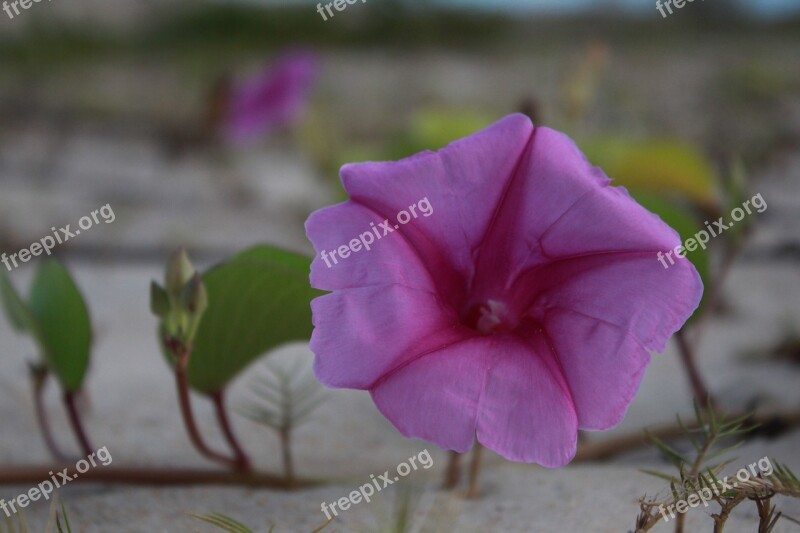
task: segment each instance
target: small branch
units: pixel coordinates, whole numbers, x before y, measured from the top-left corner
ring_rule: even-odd
[[[648,446],[651,442],[642,430],[634,433],[598,442],[588,442],[579,446],[574,462],[598,461],[611,458],[622,453]],[[751,417],[747,422],[752,425],[767,426],[779,425],[786,429],[800,425],[800,410],[792,411],[758,414]],[[673,439],[686,435],[684,430],[679,424],[665,424],[648,429],[649,434],[663,440]],[[691,429],[698,428],[700,424],[695,420],[684,425]],[[743,414],[731,413],[730,418],[737,418]],[[754,432],[758,431],[757,427]]]
[[[775,513],[775,506],[771,506],[771,498],[768,497],[763,499],[755,499],[754,501],[758,511],[759,519],[758,533],[771,533],[775,525],[780,518],[781,513]]]
[[[733,499],[721,504],[722,508],[718,514],[711,514],[714,521],[714,526],[713,533],[723,533],[724,527],[731,512],[735,507],[746,498],[740,494]]]
[[[744,246],[744,238],[738,244],[729,248],[716,275],[715,280],[708,293],[704,307],[699,315],[691,326],[694,332],[693,341],[697,344],[701,339],[710,318],[720,302],[722,294],[722,289],[727,278],[728,278],[737,259]]]
[[[443,485],[443,489],[448,490],[454,489],[458,484],[460,480],[460,460],[463,455],[455,451],[448,452],[449,457]]]
[[[715,402],[708,389],[697,366],[694,351],[686,338],[685,334],[682,329],[675,336],[679,349],[679,351],[683,365],[688,375],[695,398],[699,405],[709,405],[714,408]]]
[[[213,402],[219,423],[224,435],[234,454],[236,466],[238,470],[248,471],[252,469],[250,461],[247,455],[244,451],[234,433],[225,407],[224,394],[223,390],[210,394],[210,396]]]
[[[53,457],[57,461],[63,462],[67,460],[67,456],[61,451],[56,442],[51,429],[44,401],[44,393],[49,375],[48,370],[42,369],[41,371],[33,370],[32,374],[35,412],[37,421],[46,446]]]
[[[239,465],[236,460],[214,451],[206,445],[199,431],[193,415],[189,388],[187,371],[190,352],[188,348],[174,346],[178,343],[168,343],[176,358],[176,366],[175,370],[177,391],[182,415],[185,425],[191,441],[200,454],[212,460],[226,465],[232,468],[237,469]]]
[[[270,474],[254,472],[239,472],[204,470],[200,469],[128,468],[108,466],[95,468],[81,474],[79,478],[74,479],[73,483],[93,483],[146,486],[189,486],[206,485],[256,487],[286,489],[316,487],[325,484],[319,480],[297,480],[290,486],[283,477]],[[76,465],[68,463],[59,463],[50,465],[12,468],[0,468],[0,486],[11,485],[34,485],[51,476],[47,472],[58,472],[67,467],[71,473]]]
[[[63,398],[64,402],[72,428],[84,455],[88,457],[93,453],[94,449],[90,443],[81,420],[80,414],[75,401],[75,394],[72,392],[65,392]]]
[[[675,524],[675,533],[684,533],[685,523],[685,519],[686,513],[679,513],[676,517]]]
[[[479,491],[479,482],[478,484],[479,475],[482,464],[482,455],[483,447],[480,443],[476,442],[473,449],[473,453],[469,471],[469,486],[467,496],[467,498],[472,499],[477,498]]]

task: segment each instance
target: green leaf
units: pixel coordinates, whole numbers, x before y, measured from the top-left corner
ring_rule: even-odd
[[[659,196],[676,196],[708,208],[713,208],[717,203],[715,176],[713,167],[706,157],[690,144],[676,139],[642,140],[609,137],[596,137],[579,144],[591,163],[598,166],[614,181],[613,185],[622,185],[629,189],[631,193],[640,192],[655,194]]]
[[[23,301],[5,273],[0,272],[0,298],[7,317],[13,328],[20,332],[33,331],[35,327],[29,308]]]
[[[32,315],[38,324],[40,346],[49,369],[58,377],[65,391],[74,392],[80,389],[88,367],[91,344],[91,324],[87,306],[78,288],[66,268],[55,259],[49,259],[41,264],[32,285],[29,303]]]
[[[455,141],[466,137],[490,125],[493,121],[489,115],[465,109],[446,109],[428,108],[416,113],[412,120],[410,131],[410,136],[422,149],[437,150]]]
[[[188,370],[190,385],[198,391],[209,393],[221,390],[244,369],[268,351],[291,341],[308,341],[312,331],[310,300],[324,293],[312,289],[309,283],[310,259],[301,255],[266,246],[257,246],[242,253],[225,263],[208,271],[202,278],[209,296],[209,306],[199,325]]]

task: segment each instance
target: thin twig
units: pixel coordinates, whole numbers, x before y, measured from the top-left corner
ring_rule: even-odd
[[[247,455],[244,451],[234,433],[225,406],[224,395],[224,391],[218,391],[210,395],[214,406],[221,429],[234,454],[237,469],[247,471],[252,469],[250,461]]]
[[[469,486],[467,494],[467,498],[472,499],[477,497],[479,492],[479,484],[478,482],[480,471],[482,464],[482,455],[483,447],[480,443],[476,442],[473,449],[473,453],[469,471]]]
[[[212,460],[236,469],[239,466],[236,460],[214,451],[206,445],[199,431],[193,415],[188,380],[188,365],[190,354],[190,349],[185,347],[178,347],[175,342],[167,344],[172,348],[176,358],[176,365],[175,370],[177,390],[182,416],[191,441],[200,454]]]
[[[65,392],[63,398],[64,402],[73,431],[84,455],[88,457],[93,453],[94,449],[90,443],[83,425],[75,400],[75,394],[72,392]]]
[[[597,442],[588,442],[579,446],[573,463],[582,462],[605,460],[626,452],[648,446],[651,442],[645,433],[639,431],[629,434]],[[800,410],[757,414],[753,415],[747,422],[752,425],[767,426],[775,425],[777,423],[786,428],[800,425]],[[667,440],[680,437],[685,435],[685,429],[676,423],[656,426],[648,430],[649,435],[656,437],[662,440]],[[695,420],[686,423],[685,427],[692,429],[698,428],[702,425]],[[730,418],[737,418],[745,414],[731,413]]]
[[[715,277],[715,280],[708,292],[705,304],[699,315],[691,326],[694,335],[692,341],[698,346],[707,327],[710,318],[720,302],[723,287],[725,282],[729,276],[736,261],[744,246],[746,240],[743,236],[738,243],[729,248]]]
[[[153,468],[129,468],[108,466],[89,469],[71,482],[76,483],[95,483],[144,486],[185,486],[208,485],[275,488],[286,489],[321,486],[325,483],[320,480],[297,480],[290,486],[283,477],[265,473],[217,470]],[[11,485],[34,485],[51,476],[47,472],[58,472],[66,468],[71,472],[75,465],[67,462],[47,465],[24,467],[0,468],[0,486]]]
[[[675,336],[679,349],[679,351],[683,365],[688,375],[695,398],[699,405],[711,405],[712,409],[716,405],[714,400],[696,364],[696,359],[694,351],[687,339],[685,334],[682,329]]]
[[[49,375],[47,370],[43,369],[40,371],[32,370],[35,415],[46,446],[53,457],[57,461],[63,462],[67,460],[67,456],[59,448],[52,432],[44,401],[44,393]]]
[[[454,489],[458,484],[460,480],[460,460],[463,455],[455,451],[449,451],[448,464],[445,474],[445,477],[443,485],[443,489],[448,490]]]

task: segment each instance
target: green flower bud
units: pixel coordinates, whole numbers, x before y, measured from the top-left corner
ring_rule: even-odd
[[[204,313],[208,306],[208,295],[205,286],[199,273],[195,273],[195,275],[185,284],[181,293],[180,301],[182,309],[191,317],[199,317]]]
[[[166,317],[171,312],[171,307],[168,294],[164,288],[154,281],[152,281],[150,288],[150,302],[151,312],[158,317],[162,319]]]
[[[181,249],[172,256],[169,261],[167,266],[165,279],[166,283],[166,290],[170,296],[177,300],[186,284],[190,281],[196,272],[184,249]]]
[[[193,342],[195,337],[203,315],[208,307],[208,295],[200,274],[195,274],[189,282],[185,285],[180,297],[181,312],[183,316],[183,320],[181,329],[183,342],[190,346]]]

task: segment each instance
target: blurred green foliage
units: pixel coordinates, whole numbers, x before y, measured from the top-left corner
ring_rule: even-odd
[[[25,32],[0,36],[0,66],[22,70],[83,64],[103,58],[202,61],[207,68],[216,70],[248,56],[261,57],[266,52],[281,49],[288,45],[318,47],[367,47],[377,44],[401,46],[405,49],[437,45],[484,46],[503,37],[507,19],[502,16],[450,10],[419,10],[400,2],[382,1],[363,5],[359,10],[325,23],[316,12],[314,6],[260,8],[252,5],[195,2],[156,8],[151,24],[142,30],[121,32],[85,25],[33,22]]]
[[[717,204],[717,196],[714,170],[710,161],[698,150],[690,144],[676,139],[657,139],[641,140],[630,138],[605,136],[587,139],[579,144],[588,158],[594,165],[601,167],[608,176],[614,180],[614,184],[626,187],[633,193],[640,192],[687,200],[701,206],[712,208]]]
[[[0,273],[0,296],[10,322],[18,331],[29,334],[36,342],[45,367],[57,377],[65,391],[74,392],[81,389],[89,364],[92,335],[88,308],[80,291],[64,265],[54,259],[48,259],[41,264],[32,284],[27,304],[19,295],[4,273]]]
[[[245,368],[270,350],[292,341],[308,341],[312,331],[310,300],[322,293],[309,286],[310,259],[301,255],[267,246],[258,246],[245,251],[205,273],[202,279],[208,293],[209,305],[198,327],[188,371],[190,385],[198,391],[209,393],[220,391]]]

